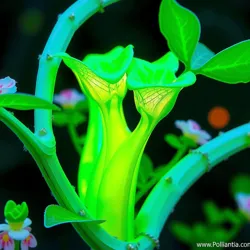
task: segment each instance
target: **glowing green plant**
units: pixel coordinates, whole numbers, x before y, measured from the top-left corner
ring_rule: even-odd
[[[150,135],[159,122],[171,112],[181,91],[195,83],[197,75],[201,74],[216,80],[227,83],[245,83],[250,81],[250,73],[246,68],[250,66],[250,41],[244,41],[215,54],[199,41],[200,35],[200,23],[195,14],[180,5],[174,0],[163,0],[160,7],[159,18],[160,29],[167,41],[170,51],[154,62],[150,62],[134,57],[133,46],[118,46],[103,55],[92,54],[79,61],[65,53],[73,34],[87,18],[117,0],[78,0],[60,16],[40,58],[35,97],[22,97],[17,94],[5,94],[0,96],[0,106],[10,108],[35,109],[35,129],[34,133],[4,108],[0,108],[0,118],[19,138],[33,157],[59,205],[49,205],[45,211],[45,226],[49,227],[65,223],[71,223],[82,238],[93,249],[152,249],[159,246],[158,238],[166,220],[183,193],[201,176],[224,159],[248,147],[250,143],[249,133],[250,125],[246,124],[222,135],[193,150],[180,161],[190,148],[194,148],[198,145],[197,134],[189,134],[185,132],[179,137],[167,135],[166,141],[179,150],[171,163],[156,170],[156,178],[150,186],[142,189],[148,177],[142,169],[146,168],[152,172],[152,163],[143,153]],[[62,60],[73,71],[88,102],[89,112],[88,128],[83,149],[76,132],[76,126],[84,120],[76,105],[71,112],[66,112],[64,104],[62,113],[54,113],[54,124],[68,126],[74,145],[81,156],[78,177],[78,195],[67,178],[59,162],[56,152],[56,141],[53,133],[52,120],[52,109],[59,109],[52,104],[57,71]],[[141,117],[137,126],[132,132],[127,126],[123,111],[123,100],[128,90],[133,91],[136,108]],[[135,214],[135,203],[155,184],[139,211]],[[185,66],[184,71],[176,76],[180,60]],[[136,195],[137,185],[142,193]],[[67,123],[68,117],[73,122]]]

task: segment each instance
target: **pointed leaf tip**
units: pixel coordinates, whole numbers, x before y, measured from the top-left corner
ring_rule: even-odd
[[[50,228],[57,225],[68,223],[94,223],[99,224],[104,222],[104,220],[94,220],[77,214],[67,210],[67,209],[64,208],[57,205],[50,205],[45,209],[44,218],[44,225],[46,228]]]

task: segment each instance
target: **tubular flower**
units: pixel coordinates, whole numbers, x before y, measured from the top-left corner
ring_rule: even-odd
[[[14,240],[7,234],[9,233],[5,231],[1,233],[0,234],[0,249],[7,250],[14,250]]]
[[[17,90],[16,85],[16,81],[13,79],[9,77],[4,77],[6,78],[0,79],[0,94],[11,94],[16,92]]]
[[[163,119],[173,108],[180,92],[184,87],[188,87],[195,83],[197,77],[191,72],[186,72],[178,77],[175,76],[179,66],[178,58],[171,52],[169,52],[158,60],[152,63],[136,58],[133,59],[132,63],[128,72],[128,80],[127,78],[128,89],[133,90],[134,92],[134,97],[136,106],[139,113],[144,113],[159,120]]]
[[[65,53],[59,53],[52,56],[62,58],[65,64],[72,70],[76,77],[79,83],[81,88],[88,98],[93,100],[100,104],[105,103],[111,99],[115,95],[116,95],[122,98],[126,95],[126,73],[131,62],[133,57],[133,45],[129,45],[124,48],[120,46],[115,47],[110,51],[104,54],[91,54],[86,56],[83,61],[74,58]]]
[[[196,143],[200,145],[202,145],[206,143],[207,141],[211,139],[211,136],[205,131],[201,129],[200,125],[196,122],[192,120],[185,121],[179,120],[178,119],[175,123],[175,126],[181,130],[184,136],[192,140]]]
[[[235,199],[239,209],[246,217],[250,222],[250,194],[248,193],[238,193],[235,195]]]
[[[66,90],[62,90],[59,94],[55,94],[54,97],[54,101],[59,104],[64,108],[66,109],[70,109],[74,108],[77,103],[81,101],[85,100],[85,96],[79,92],[75,89],[64,89]]]

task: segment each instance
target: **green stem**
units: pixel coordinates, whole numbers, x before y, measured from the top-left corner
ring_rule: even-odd
[[[80,144],[80,140],[76,130],[76,128],[74,124],[69,124],[68,127],[68,132],[71,138],[73,144],[75,148],[75,149],[78,153],[80,155],[82,151],[82,146]]]
[[[15,245],[14,250],[20,250],[20,241],[16,240],[14,242]]]
[[[123,144],[119,148],[114,155],[109,163],[107,164],[99,190],[97,201],[98,212],[98,216],[105,219],[107,221],[102,225],[108,232],[123,240],[131,240],[134,236],[134,227],[133,223],[134,219],[134,207],[136,184],[140,160],[147,141],[155,126],[154,121],[149,120],[146,116],[142,118],[137,127]]]
[[[52,153],[52,149],[48,155],[45,147],[32,132],[7,110],[0,108],[0,120],[10,128],[24,144],[24,145],[30,153],[36,162],[46,182],[60,206],[78,214],[81,211],[85,211],[87,218],[92,219],[92,217],[77,195],[73,186],[70,184],[61,167],[55,152],[55,147]],[[101,249],[106,250],[119,249],[123,250],[127,249],[127,244],[130,243],[123,242],[111,236],[98,225],[87,223],[72,223],[72,224],[78,233],[86,243],[94,249]],[[149,242],[144,237],[141,241],[150,246]]]
[[[149,194],[140,210],[136,219],[136,230],[138,234],[146,232],[157,238],[158,238],[161,231],[168,217],[172,212],[175,205],[188,188],[205,173],[211,169],[220,162],[234,154],[250,146],[250,138],[249,134],[250,130],[250,124],[246,124],[223,134],[190,153],[185,157],[169,171],[165,174]]]
[[[155,185],[160,179],[163,175],[167,173],[168,170],[169,172],[171,168],[187,153],[188,149],[188,147],[184,146],[178,149],[178,150],[174,156],[169,163],[160,167],[156,168],[156,169],[152,175],[152,178],[145,184],[140,187],[139,190],[136,195],[136,203]]]
[[[80,161],[78,173],[78,192],[81,199],[85,200],[86,195],[88,186],[93,172],[96,165],[97,159],[99,159],[99,156],[103,142],[103,128],[102,123],[101,112],[99,106],[95,102],[90,99],[89,102],[89,119],[88,123],[87,134],[85,142]]]
[[[87,191],[86,200],[86,204],[90,210],[93,215],[96,216],[97,210],[97,200],[100,184],[106,167],[111,158],[123,141],[129,136],[130,132],[128,128],[124,117],[122,105],[122,100],[117,96],[112,96],[110,101],[100,106],[101,111],[102,115],[103,133],[103,142],[99,160],[92,173],[91,176],[93,176],[89,184],[89,188]]]

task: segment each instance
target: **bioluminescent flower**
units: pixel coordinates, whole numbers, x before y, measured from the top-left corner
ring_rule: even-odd
[[[54,101],[59,104],[65,109],[74,108],[77,103],[85,100],[85,96],[79,92],[75,89],[64,89],[66,90],[62,90],[59,94],[55,94],[54,97]]]
[[[9,77],[5,77],[5,78],[0,79],[0,94],[12,94],[16,92],[17,90],[16,85],[16,81],[13,79]]]
[[[28,207],[26,203],[24,202],[19,205],[18,205],[13,201],[11,200],[6,203],[4,210],[4,215],[6,219],[7,220],[5,220],[7,224],[0,224],[0,231],[4,231],[9,233],[7,234],[14,240],[23,240],[28,237],[30,233],[29,232],[26,228],[32,223],[30,219],[28,217],[27,219],[28,213]]]
[[[238,207],[241,212],[246,216],[249,221],[250,221],[250,194],[248,193],[243,193],[239,192],[241,193],[236,193],[235,195],[235,199]]]
[[[133,45],[129,45],[126,47],[118,46],[108,52],[104,54],[90,54],[85,57],[83,61],[77,59],[72,57],[65,53],[61,53],[53,55],[54,57],[58,57],[62,58],[65,64],[72,70],[76,77],[83,91],[89,98],[94,100],[98,103],[105,103],[112,98],[113,95],[116,95],[122,98],[125,96],[127,90],[126,85],[126,73],[131,62],[133,57]]]
[[[9,233],[5,231],[1,233],[0,234],[0,249],[7,250],[14,250],[14,240],[7,234]]]
[[[202,145],[206,143],[207,141],[211,139],[211,135],[210,135],[205,131],[201,129],[200,125],[196,122],[192,120],[185,121],[179,120],[178,119],[175,123],[175,126],[181,130],[184,136],[188,138],[193,140],[196,143],[200,145]]]
[[[28,250],[30,248],[35,248],[37,245],[37,241],[34,235],[30,233],[29,236],[23,240],[22,239],[21,246],[21,250]],[[28,228],[25,229],[28,230],[30,232],[31,230],[32,229],[28,227]]]
[[[136,106],[139,113],[144,112],[150,116],[156,118],[159,120],[163,119],[173,108],[180,92],[184,87],[188,87],[195,83],[197,77],[191,72],[186,72],[178,77],[175,76],[179,66],[178,58],[171,52],[169,52],[158,60],[152,63],[136,58],[134,58],[129,69],[128,74],[127,84],[129,89],[134,91],[135,101]]]

